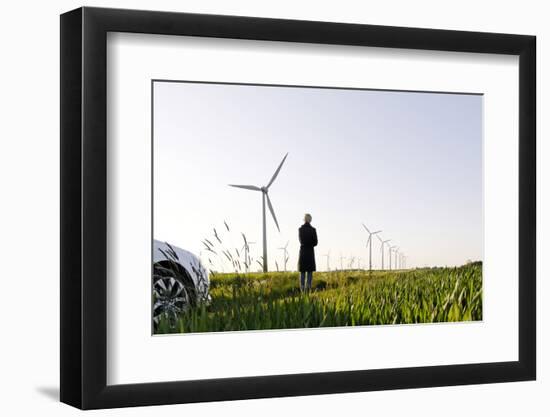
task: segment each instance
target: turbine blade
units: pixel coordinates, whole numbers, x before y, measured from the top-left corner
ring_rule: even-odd
[[[385,242],[380,238],[380,236],[378,234],[376,236],[382,244],[383,243]]]
[[[370,234],[370,231],[364,223],[362,224],[366,231]]]
[[[280,230],[277,219],[268,194],[266,193],[265,193],[268,205],[268,207],[271,213],[276,225],[279,232],[280,232]]]
[[[378,230],[378,231],[373,232],[373,234],[377,234],[381,232],[382,232],[382,230]]]
[[[266,188],[269,188],[274,181],[278,175],[288,155],[288,153],[287,153],[282,160],[274,174],[271,179]]]
[[[257,191],[261,191],[261,188],[256,186],[250,185],[243,185],[227,184],[232,187],[240,188]]]

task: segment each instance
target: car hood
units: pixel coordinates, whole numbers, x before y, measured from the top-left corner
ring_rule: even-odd
[[[197,256],[190,252],[168,243],[155,240],[153,242],[153,263],[168,260],[175,261],[181,265],[188,272],[195,283],[197,285],[201,279],[209,282],[208,272],[201,263],[199,258]],[[175,259],[171,259],[164,255],[170,253],[173,251],[176,255]]]

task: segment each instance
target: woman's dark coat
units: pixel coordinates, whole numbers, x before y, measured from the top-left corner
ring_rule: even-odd
[[[318,243],[316,229],[312,227],[309,223],[305,223],[299,228],[299,232],[300,250],[299,255],[298,270],[301,272],[316,271],[316,266],[315,259],[314,248]]]

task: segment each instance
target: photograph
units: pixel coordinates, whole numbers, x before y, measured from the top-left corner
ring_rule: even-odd
[[[34,84],[53,91],[43,103],[59,98],[59,106],[43,106],[59,134],[59,145],[51,147],[40,133],[36,142],[56,155],[33,151],[27,140],[10,142],[25,144],[25,166],[57,167],[56,190],[41,187],[17,205],[33,208],[51,193],[54,222],[27,214],[21,223],[6,215],[16,234],[29,241],[21,226],[33,221],[52,228],[37,248],[55,248],[51,238],[59,238],[59,254],[44,252],[43,258],[59,269],[58,286],[38,275],[43,291],[33,292],[49,302],[40,311],[42,334],[25,332],[37,340],[52,339],[51,347],[31,366],[47,379],[41,380],[14,367],[11,380],[32,382],[37,408],[44,408],[46,398],[81,410],[129,407],[147,414],[155,406],[197,408],[202,403],[236,404],[238,413],[265,414],[265,403],[284,405],[269,410],[276,416],[291,409],[324,410],[327,416],[348,408],[351,396],[372,412],[387,410],[389,396],[400,411],[423,410],[430,403],[435,413],[467,391],[487,415],[497,406],[505,413],[536,415],[543,399],[536,345],[548,335],[538,330],[537,278],[539,243],[537,208],[541,200],[537,145],[540,39],[547,31],[540,12],[534,22],[528,7],[498,14],[502,22],[490,18],[495,9],[462,8],[446,23],[415,6],[404,21],[394,7],[362,7],[344,14],[293,4],[293,9],[258,12],[250,8],[161,10],[85,6],[64,10],[52,31],[51,19],[34,20],[44,36],[29,32],[24,64],[35,70],[29,57],[43,39],[55,42],[57,61],[38,82],[52,74],[57,82]],[[29,124],[16,119],[15,132],[29,133],[21,126],[48,126],[44,120]],[[14,395],[10,408],[32,403],[26,395]],[[435,405],[430,388],[437,388],[442,396]],[[18,349],[34,342],[16,337]],[[320,403],[325,397],[338,403],[331,408]],[[15,97],[27,99],[15,81]],[[24,259],[15,257],[12,263],[20,269]]]
[[[152,271],[152,334],[213,332],[482,321],[483,204],[482,129],[483,95],[457,92],[401,91],[277,85],[264,85],[152,80],[152,210],[153,214]]]

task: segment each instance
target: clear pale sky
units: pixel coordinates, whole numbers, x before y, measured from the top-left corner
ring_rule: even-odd
[[[326,270],[326,253],[330,250],[330,268],[340,267],[340,256],[346,257],[343,263],[346,267],[352,255],[364,266],[368,264],[367,235],[361,225],[383,230],[381,236],[399,247],[408,257],[407,266],[461,265],[468,260],[481,260],[483,243],[482,216],[482,96],[472,95],[333,89],[299,88],[166,82],[154,82],[154,238],[168,242],[215,262],[214,269],[222,270],[221,262],[204,251],[201,239],[213,240],[213,226],[218,230],[226,248],[242,248],[241,231],[258,244],[251,246],[251,255],[261,256],[262,226],[261,193],[229,187],[229,183],[263,186],[267,184],[286,152],[290,154],[269,193],[281,228],[279,233],[268,211],[267,228],[269,270],[275,270],[275,259],[282,269],[283,255],[277,248],[289,241],[289,269],[295,269],[299,246],[297,232],[305,212],[311,212],[319,239],[316,256],[318,270]],[[373,239],[373,269],[381,265],[380,242]],[[232,230],[225,230],[224,219]],[[230,271],[227,261],[222,267]]]

